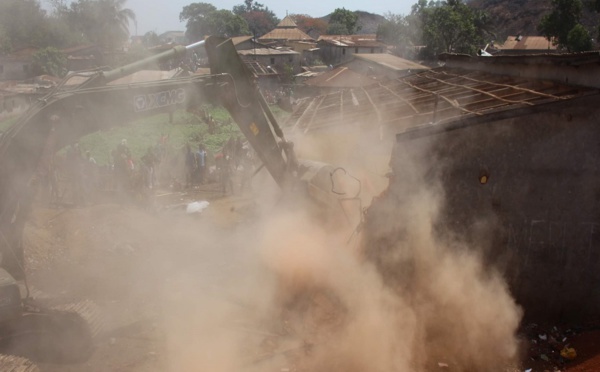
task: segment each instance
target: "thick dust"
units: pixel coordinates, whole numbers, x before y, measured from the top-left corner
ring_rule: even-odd
[[[379,259],[394,267],[394,273],[386,271],[366,257],[372,241],[351,239],[352,230],[333,230],[302,208],[278,208],[273,204],[258,214],[251,226],[238,226],[234,233],[211,239],[225,255],[238,256],[232,269],[227,270],[226,278],[208,290],[213,295],[189,296],[196,289],[209,285],[198,278],[181,280],[170,289],[178,288],[187,305],[165,315],[168,332],[171,370],[202,370],[225,371],[239,370],[370,371],[424,371],[448,365],[454,370],[504,370],[517,361],[516,333],[522,313],[511,297],[506,284],[498,272],[483,265],[475,247],[466,247],[457,239],[442,241],[434,230],[435,220],[444,197],[434,179],[425,181],[420,168],[408,163],[403,187],[412,195],[396,207],[395,221],[377,221],[382,224],[403,222],[403,238],[393,242],[393,248]],[[381,166],[360,169],[371,160],[363,144],[360,164],[342,164],[361,175],[370,174]],[[381,183],[386,173],[380,172],[374,184]],[[187,288],[195,279],[198,283]]]
[[[467,247],[457,238],[442,240],[434,225],[445,198],[437,181],[424,173],[419,161],[406,162],[403,177],[394,187],[408,196],[389,206],[392,217],[366,213],[366,218],[381,228],[364,235],[358,226],[334,229],[312,213],[314,209],[298,203],[281,203],[282,196],[270,180],[267,185],[254,184],[255,195],[242,211],[215,201],[198,220],[179,211],[132,212],[116,207],[95,208],[102,216],[89,215],[93,230],[73,232],[86,256],[94,250],[104,254],[91,255],[92,265],[103,282],[86,289],[98,291],[105,287],[107,297],[120,289],[129,301],[133,316],[155,320],[164,335],[165,361],[154,370],[181,371],[427,371],[447,364],[454,370],[503,370],[517,359],[516,333],[521,314],[500,274],[483,265],[475,247]],[[385,188],[391,143],[360,143],[348,140],[341,146],[310,144],[308,138],[299,148],[301,157],[337,162],[362,182],[364,207]],[[370,253],[374,245],[386,239],[389,246],[375,260]],[[223,219],[217,209],[238,217],[234,224],[219,224]],[[121,268],[125,259],[106,260],[112,254],[127,255],[132,268]],[[128,270],[125,276],[117,277],[111,270]],[[317,150],[327,147],[327,153],[321,156]],[[402,225],[402,232],[392,231]]]

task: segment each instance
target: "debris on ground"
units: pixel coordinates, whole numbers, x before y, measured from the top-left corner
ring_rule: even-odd
[[[186,209],[186,213],[191,214],[200,213],[208,207],[210,203],[207,201],[196,201],[194,202],[188,203]]]

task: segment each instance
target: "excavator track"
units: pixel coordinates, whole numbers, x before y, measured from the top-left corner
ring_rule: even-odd
[[[29,303],[25,307],[25,311],[20,318],[12,322],[0,332],[3,336],[0,340],[0,352],[7,355],[24,357],[36,362],[65,363],[78,363],[86,361],[93,353],[95,346],[95,340],[104,330],[104,322],[98,307],[93,301],[87,300],[75,303],[53,304],[51,300],[46,301],[42,300]],[[0,371],[11,370],[0,363]]]
[[[0,354],[0,371],[7,372],[40,372],[39,368],[30,360],[25,358],[12,355],[6,355]]]
[[[76,314],[84,320],[89,328],[92,338],[95,339],[101,336],[105,332],[106,324],[99,307],[96,303],[90,300],[85,300],[79,302],[56,306],[51,309],[55,311],[59,311],[67,313]]]

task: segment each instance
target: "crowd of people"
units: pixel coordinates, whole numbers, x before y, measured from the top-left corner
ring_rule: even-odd
[[[112,195],[120,202],[135,200],[143,201],[150,196],[157,187],[176,189],[191,189],[210,184],[224,195],[243,191],[249,188],[251,175],[254,165],[254,154],[240,137],[231,136],[217,153],[212,156],[203,143],[184,145],[183,151],[171,153],[167,152],[168,136],[162,135],[154,146],[148,147],[144,154],[137,159],[133,156],[126,139],[122,139],[111,152],[110,161],[108,165],[99,165],[89,151],[83,151],[77,143],[70,145],[64,153],[55,155],[43,178],[43,195],[52,203],[68,203],[79,205],[94,203],[100,195]]]

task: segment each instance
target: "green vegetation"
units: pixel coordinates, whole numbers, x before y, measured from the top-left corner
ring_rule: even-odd
[[[135,22],[135,14],[131,10],[124,7],[127,0],[82,0],[67,2],[60,0],[47,0],[53,8],[52,14],[48,14],[41,6],[39,0],[1,0],[0,5],[0,52],[8,53],[22,47],[33,47],[44,48],[48,47],[63,48],[80,44],[85,42],[98,44],[109,49],[119,48],[128,38],[129,34],[128,27],[130,22]]]
[[[168,136],[167,152],[173,154],[183,149],[187,143],[194,147],[201,143],[207,147],[207,151],[212,154],[219,152],[224,143],[232,136],[241,135],[238,128],[235,124],[223,124],[229,120],[229,115],[226,110],[220,107],[208,107],[208,111],[219,124],[213,134],[209,134],[207,125],[194,115],[183,110],[176,111],[173,116],[173,123],[169,123],[169,117],[167,113],[145,118],[135,121],[128,125],[90,134],[80,139],[79,143],[83,151],[89,151],[98,163],[104,165],[109,163],[111,151],[120,143],[122,139],[126,139],[134,159],[139,160],[146,152],[148,148],[156,145],[162,136]]]
[[[127,40],[129,36],[129,24],[137,22],[135,14],[131,9],[125,8],[126,0],[81,0],[70,2],[69,7],[65,2],[58,0],[51,0],[55,9],[55,17],[67,24],[71,32],[83,35],[87,41],[98,44],[109,50],[119,49]]]
[[[566,49],[572,52],[577,52],[591,50],[592,46],[592,41],[589,33],[580,22],[581,17],[583,13],[583,4],[581,0],[552,0],[552,11],[543,17],[538,26],[538,30],[547,38],[554,41],[558,46]]]
[[[208,3],[193,3],[184,7],[179,17],[181,22],[186,21],[186,37],[190,40],[201,40],[207,35],[212,35],[224,37],[229,37],[241,35],[247,35],[251,33],[244,18],[228,10],[223,9],[219,10],[213,5]]]
[[[337,8],[331,15],[329,22],[329,25],[327,29],[327,34],[338,35],[350,35],[355,33],[360,30],[360,25],[357,24],[358,20],[358,15],[354,12],[347,10],[344,8]]]
[[[6,131],[17,119],[17,117],[11,117],[11,118],[1,121],[0,122],[0,133]]]
[[[379,26],[377,34],[380,39],[388,44],[396,47],[397,54],[408,55],[414,46],[425,46],[421,51],[421,58],[434,59],[441,53],[448,52],[473,54],[488,40],[495,38],[492,30],[488,28],[489,20],[487,14],[471,7],[461,0],[433,1],[419,0],[412,8],[411,14],[405,16],[390,14],[386,15],[386,21]]]
[[[274,29],[278,25],[279,21],[274,12],[264,5],[253,0],[245,0],[244,3],[233,7],[233,13],[242,17],[247,23],[249,29],[254,36],[261,36]]]
[[[155,146],[162,135],[168,136],[167,147],[167,153],[174,154],[181,152],[187,143],[195,148],[200,143],[204,144],[209,154],[213,155],[219,152],[227,140],[232,136],[243,136],[236,124],[232,122],[229,114],[224,108],[217,106],[207,106],[207,111],[215,119],[218,124],[214,133],[210,134],[207,125],[194,115],[183,110],[176,111],[173,116],[173,123],[169,123],[169,117],[167,113],[141,119],[121,127],[115,127],[109,130],[93,133],[80,139],[79,143],[83,151],[89,151],[96,161],[101,165],[109,164],[111,152],[122,140],[126,138],[134,159],[139,160],[149,147]],[[290,114],[273,105],[272,110],[277,119],[282,121]]]
[[[64,77],[67,71],[66,67],[67,63],[67,59],[64,54],[54,47],[48,47],[39,50],[33,54],[32,70],[35,75],[45,74],[60,77]]]

